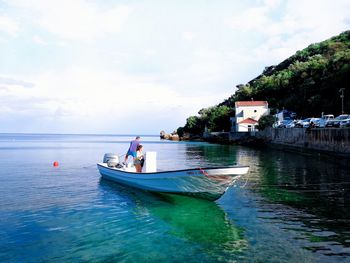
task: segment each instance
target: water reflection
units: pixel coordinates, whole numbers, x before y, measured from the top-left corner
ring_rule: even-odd
[[[235,163],[250,166],[249,180],[244,190],[250,198],[256,195],[254,202],[257,202],[258,216],[267,223],[280,227],[281,231],[286,231],[296,239],[302,242],[304,249],[319,253],[323,255],[341,258],[350,256],[350,168],[350,160],[340,160],[329,157],[311,156],[272,150],[259,150],[233,146],[208,147],[204,146],[196,152],[188,146],[187,155],[192,158],[196,154],[201,162],[214,165],[219,164]]]
[[[342,163],[335,162],[330,159],[324,158],[318,158],[295,154],[277,152],[270,152],[273,154],[267,154],[263,152],[256,156],[255,161],[258,165],[255,176],[251,182],[250,187],[262,193],[272,201],[279,202],[294,206],[298,208],[307,209],[308,212],[321,215],[331,219],[350,219],[350,212],[348,204],[350,200],[350,163],[346,160]]]
[[[130,202],[133,202],[133,209],[136,216],[141,218],[146,215],[159,219],[170,227],[166,234],[177,238],[184,239],[189,242],[202,246],[202,249],[211,255],[221,254],[222,255],[226,253],[231,256],[242,251],[247,247],[247,243],[244,237],[244,229],[240,227],[235,226],[232,221],[228,219],[225,213],[216,203],[184,196],[161,194],[154,194],[127,187],[101,179],[100,184],[101,191],[106,191],[113,192],[119,196],[121,195]]]
[[[203,143],[198,145],[193,144],[189,144],[185,146],[185,152],[186,158],[191,165],[200,166],[216,166],[229,165],[233,165],[237,164],[237,159],[242,153],[237,152],[237,147],[232,147],[225,145],[218,145],[208,144]]]
[[[200,164],[216,165],[237,164],[250,166],[249,181],[249,188],[261,194],[270,201],[282,203],[302,208],[307,208],[309,212],[313,212],[324,215],[331,218],[343,218],[350,219],[350,210],[348,205],[350,200],[350,160],[336,160],[329,157],[315,157],[298,154],[269,150],[259,151],[243,147],[229,146],[222,146],[214,147],[203,145],[204,146],[193,148],[188,145],[186,153],[192,160],[195,155]]]
[[[154,206],[149,208],[152,213],[163,220],[171,224],[174,228],[172,234],[179,236],[183,236],[187,239],[194,242],[210,245],[219,245],[228,250],[235,249],[242,249],[246,244],[243,238],[243,229],[235,226],[229,221],[224,212],[220,209],[216,203],[194,198],[171,195],[163,195],[164,205],[158,206]]]
[[[262,153],[258,161],[260,168],[256,170],[260,176],[251,182],[250,187],[252,190],[259,193],[266,198],[271,203],[269,209],[273,209],[278,216],[276,221],[293,222],[283,228],[293,231],[302,239],[308,241],[305,245],[306,249],[316,252],[316,251],[328,256],[350,256],[349,242],[350,236],[350,212],[349,208],[350,194],[350,184],[349,163],[345,159],[343,164],[329,158],[308,156],[288,153],[278,153],[278,157],[274,151],[271,155]],[[278,206],[278,204],[287,205],[293,207]],[[300,224],[294,224],[297,220]]]

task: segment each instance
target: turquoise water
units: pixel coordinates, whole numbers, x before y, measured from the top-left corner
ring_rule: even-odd
[[[170,169],[232,164],[249,165],[251,169],[249,174],[242,179],[216,202],[177,196],[153,194],[126,187],[101,179],[95,164],[101,161],[105,152],[124,154],[133,136],[0,134],[0,262],[350,262],[350,161],[317,156],[308,156],[269,150],[263,150],[234,146],[223,146],[198,142],[177,142],[161,141],[155,136],[141,136],[145,151],[157,151],[158,167],[163,170]],[[52,167],[54,161],[59,161],[59,168]]]

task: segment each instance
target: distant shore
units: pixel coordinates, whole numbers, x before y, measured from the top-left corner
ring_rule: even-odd
[[[229,144],[244,145],[254,147],[267,147],[281,150],[305,153],[317,153],[345,157],[350,159],[350,128],[344,128],[340,129],[324,128],[306,129],[302,128],[298,129],[268,128],[263,131],[257,132],[207,132],[202,135],[204,136],[192,136],[186,133],[186,136],[182,137],[171,135],[163,137],[163,139],[172,140],[197,141],[203,141],[220,144]]]

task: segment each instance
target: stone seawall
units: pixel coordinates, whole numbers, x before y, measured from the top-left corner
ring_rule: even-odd
[[[333,154],[341,155],[350,156],[350,128],[330,128],[316,129],[294,128],[290,129],[282,128],[270,128],[257,133],[256,136],[263,139],[266,143],[274,145],[280,148],[286,147],[301,151],[306,151],[310,150]]]
[[[350,158],[350,128],[319,128],[315,129],[299,128],[268,128],[263,131],[255,132],[208,132],[204,133],[202,139],[209,142],[225,144],[239,144],[257,147],[271,146],[271,147],[283,150],[289,150],[293,151],[314,153],[316,152],[346,157]]]
[[[230,139],[229,132],[204,132],[202,138],[204,141],[216,143],[226,144],[230,142]]]

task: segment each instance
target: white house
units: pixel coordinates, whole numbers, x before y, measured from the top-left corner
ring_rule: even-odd
[[[236,117],[231,118],[232,127],[231,125],[231,131],[240,132],[244,132],[257,131],[256,127],[261,116],[267,115],[269,114],[268,101],[235,101],[235,107]]]

